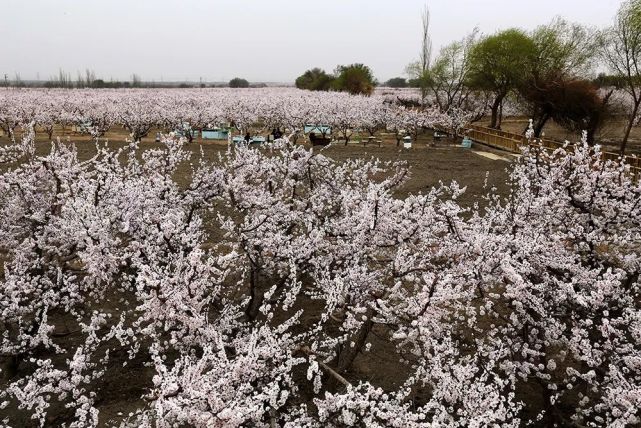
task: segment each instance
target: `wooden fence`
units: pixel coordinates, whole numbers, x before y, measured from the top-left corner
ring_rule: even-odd
[[[469,138],[476,142],[496,148],[514,153],[521,153],[521,147],[528,144],[527,138],[523,135],[508,132],[485,127],[477,125],[470,125],[467,129]],[[632,172],[637,178],[641,178],[641,158],[636,156],[625,156],[625,160],[630,166]],[[544,147],[552,150],[563,147],[564,143],[560,141],[545,138],[539,139],[536,140]],[[620,159],[620,154],[612,152],[602,152],[602,158],[616,161]]]

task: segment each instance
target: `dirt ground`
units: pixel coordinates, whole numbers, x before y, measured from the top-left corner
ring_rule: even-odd
[[[402,160],[408,162],[411,174],[411,178],[401,190],[399,196],[404,196],[425,191],[434,186],[438,186],[439,182],[448,183],[456,181],[462,186],[466,186],[466,193],[461,197],[460,202],[469,207],[490,189],[484,189],[486,173],[488,177],[488,185],[495,186],[501,194],[506,194],[508,190],[506,182],[508,176],[507,169],[511,163],[499,160],[492,160],[479,155],[477,151],[501,153],[485,146],[475,145],[472,150],[460,148],[450,143],[440,143],[435,147],[430,147],[420,142],[411,149],[398,149],[394,146],[374,147],[364,147],[356,145],[335,145],[323,150],[323,153],[336,160],[359,157],[373,157],[385,161]]]
[[[377,158],[383,161],[403,160],[409,163],[411,174],[410,179],[399,193],[400,196],[427,190],[441,181],[447,184],[454,180],[467,188],[466,194],[460,199],[461,203],[468,206],[485,193],[484,186],[486,175],[489,186],[495,186],[502,195],[507,192],[507,169],[511,163],[500,160],[494,160],[478,155],[477,151],[490,152],[505,157],[506,153],[476,143],[471,150],[458,147],[456,141],[444,139],[435,142],[430,132],[419,136],[411,149],[398,148],[392,134],[381,133],[376,137],[382,141],[382,145],[360,144],[361,137],[356,133],[348,145],[341,142],[335,142],[326,147],[313,147],[326,155],[339,161],[351,158]],[[96,153],[95,143],[90,136],[70,133],[57,129],[53,138],[76,143],[80,158],[86,160]],[[215,160],[219,154],[227,150],[228,146],[226,141],[214,141],[197,138],[186,148],[194,152],[195,160],[199,156],[201,148],[206,159]],[[123,147],[128,136],[126,130],[118,128],[112,130],[100,139],[100,144],[107,143],[108,147],[115,148]],[[46,154],[52,145],[46,134],[37,132],[37,153]],[[155,142],[155,135],[158,130],[154,130],[141,140],[141,149],[158,148],[162,145]],[[9,143],[8,137],[4,136],[0,138],[0,146]],[[184,170],[179,172],[177,180],[181,181],[180,173],[188,174],[189,168],[186,164]],[[312,147],[307,139],[299,138],[297,142]]]

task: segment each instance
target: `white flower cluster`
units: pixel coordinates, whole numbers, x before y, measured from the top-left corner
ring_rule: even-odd
[[[0,284],[1,421],[7,426],[23,426],[30,417],[41,425],[92,426],[298,427],[353,426],[389,427],[566,425],[589,426],[630,426],[641,423],[641,188],[630,176],[627,166],[602,160],[599,153],[585,144],[551,153],[531,147],[513,169],[510,198],[489,194],[484,209],[467,210],[456,201],[464,190],[454,183],[400,199],[396,192],[409,175],[405,165],[353,160],[340,163],[283,139],[257,150],[242,145],[231,149],[218,161],[192,160],[183,140],[170,137],[162,150],[139,151],[135,145],[116,151],[101,147],[93,158],[81,162],[74,146],[56,142],[47,156],[35,156],[28,141],[22,142],[0,176],[0,255],[5,262]],[[127,415],[105,421],[100,411],[115,389],[110,382],[132,366],[145,385],[131,398]],[[189,179],[177,184],[178,172]]]
[[[66,130],[72,127],[97,138],[103,136],[112,126],[122,126],[129,132],[132,140],[137,141],[148,134],[153,127],[164,129],[167,133],[176,131],[192,142],[196,130],[211,126],[231,126],[244,135],[253,126],[260,123],[268,132],[275,128],[286,129],[294,138],[309,124],[333,127],[336,135],[347,141],[355,130],[371,134],[389,128],[415,134],[422,128],[436,126],[449,128],[451,117],[435,108],[418,110],[391,103],[382,95],[367,97],[334,92],[316,92],[287,88],[267,89],[161,89],[77,90],[7,89],[0,98],[0,127],[8,136],[13,136],[17,128],[32,122],[52,139],[55,124]]]

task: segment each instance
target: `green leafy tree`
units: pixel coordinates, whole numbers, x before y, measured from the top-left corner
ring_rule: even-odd
[[[240,78],[236,77],[238,78],[234,78],[229,81],[229,87],[232,88],[247,88],[250,86],[249,82],[245,79]]]
[[[417,78],[412,78],[408,79],[408,86],[411,88],[420,88],[423,82],[421,79]]]
[[[477,31],[475,29],[472,33],[460,41],[453,42],[441,48],[431,67],[428,71],[425,77],[426,86],[434,98],[436,103],[442,111],[447,111],[452,107],[457,108],[461,108],[472,94],[471,88],[467,85],[468,76],[470,69],[470,52],[474,45],[476,38]]]
[[[337,76],[332,85],[334,89],[341,91],[345,91],[351,94],[359,94],[370,95],[373,91],[377,83],[370,68],[368,66],[361,64],[352,64],[345,66],[338,66],[335,72],[336,76]]]
[[[620,147],[620,153],[624,155],[631,130],[637,120],[641,103],[641,0],[630,0],[622,4],[615,18],[614,25],[602,33],[602,46],[601,52],[605,62],[613,73],[623,81],[623,87],[631,98],[631,105],[629,110],[628,121]]]
[[[527,75],[526,71],[535,51],[535,45],[531,38],[524,32],[518,29],[508,29],[482,39],[473,47],[470,53],[470,59],[469,82],[473,88],[490,92],[493,99],[490,106],[492,114],[490,126],[494,128],[500,129],[502,103],[508,94],[519,87]]]
[[[594,101],[594,96],[583,81],[589,77],[594,58],[598,45],[597,32],[579,24],[570,23],[558,17],[549,24],[541,26],[534,30],[531,37],[534,44],[534,51],[527,69],[527,78],[523,80],[519,92],[529,111],[529,115],[533,120],[535,135],[540,136],[541,132],[547,121],[557,115],[564,116],[564,112],[560,110],[560,104],[568,108],[568,103],[554,104],[567,95],[562,92],[568,88],[575,89],[574,95],[583,94],[582,99],[598,107],[599,103]]]
[[[404,88],[408,87],[408,83],[406,79],[401,77],[390,78],[387,82],[386,81],[384,86],[390,87],[393,88]]]
[[[591,70],[592,64],[598,44],[597,32],[590,28],[577,23],[571,23],[561,18],[556,18],[549,24],[540,26],[534,30],[531,37],[535,47],[535,54],[533,58],[532,67],[534,77],[539,78],[549,75],[567,75],[587,77]]]
[[[323,70],[319,68],[314,68],[307,71],[296,79],[295,84],[297,88],[317,91],[319,90],[326,91],[331,89],[334,78],[333,76],[328,74]]]

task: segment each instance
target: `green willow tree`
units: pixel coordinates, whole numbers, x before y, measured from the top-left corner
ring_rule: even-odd
[[[480,90],[487,91],[492,94],[490,127],[500,129],[502,112],[502,104],[507,95],[519,87],[528,74],[524,73],[535,52],[535,46],[533,41],[524,31],[517,29],[508,29],[487,37],[482,38],[472,49],[470,53],[470,69],[468,75],[470,87]]]
[[[551,119],[564,119],[564,110],[569,106],[568,102],[578,97],[592,107],[588,111],[596,109],[601,113],[599,106],[601,102],[595,101],[593,88],[585,82],[590,76],[598,46],[597,32],[580,24],[570,23],[560,18],[556,18],[551,23],[537,27],[531,35],[535,50],[527,69],[527,77],[519,88],[519,94],[532,119],[535,136],[539,137],[546,123]]]
[[[602,47],[601,52],[604,60],[614,75],[622,80],[624,88],[631,98],[631,103],[628,116],[628,121],[620,147],[620,153],[624,155],[631,130],[637,120],[641,103],[641,0],[631,0],[623,3],[616,16],[613,26],[603,32],[602,39]]]

